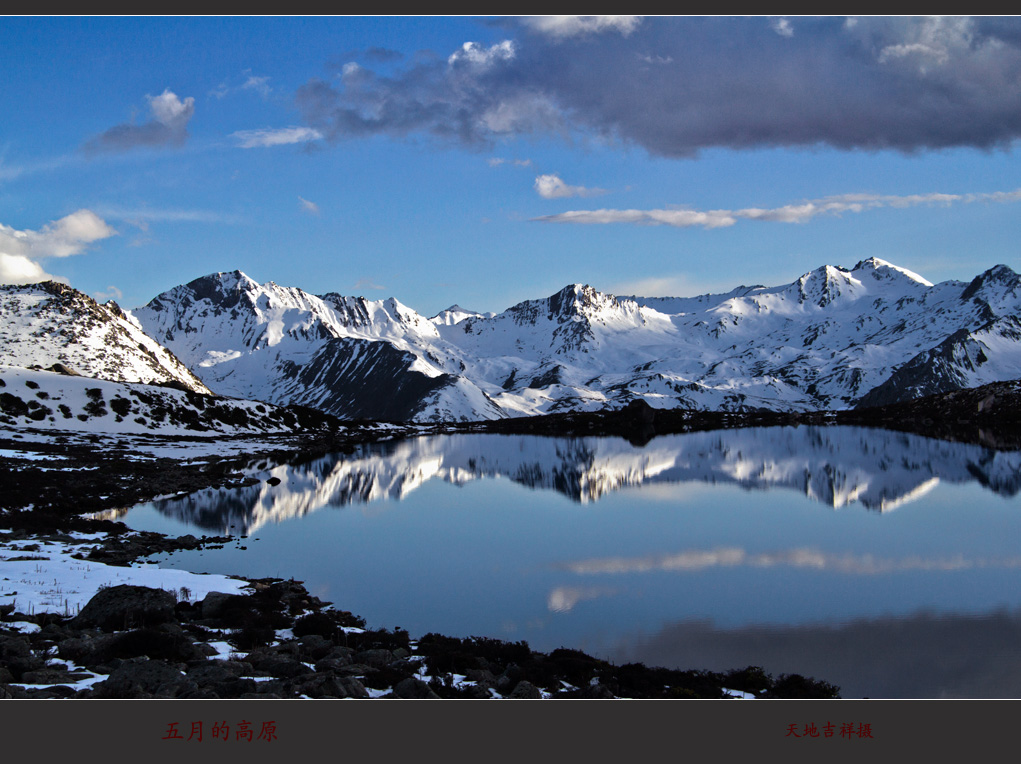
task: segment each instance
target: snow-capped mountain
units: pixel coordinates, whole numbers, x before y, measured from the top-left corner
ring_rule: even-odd
[[[133,315],[147,332],[168,347],[217,393],[280,403],[302,403],[339,416],[419,421],[467,421],[575,410],[619,408],[638,397],[659,408],[811,410],[850,408],[862,401],[886,403],[1021,376],[1021,277],[1005,266],[996,266],[969,283],[954,281],[933,284],[917,274],[873,257],[848,269],[825,265],[781,287],[741,286],[725,294],[694,297],[616,297],[576,283],[544,299],[526,301],[498,314],[480,314],[454,306],[429,320],[394,299],[374,301],[331,293],[319,296],[269,283],[260,285],[239,271],[209,275],[160,295]]]
[[[49,368],[58,363],[65,370],[85,376],[117,382],[139,382],[149,384],[173,383],[195,392],[209,394],[210,390],[171,352],[144,332],[138,324],[112,301],[103,305],[71,287],[51,281],[37,284],[18,286],[0,286],[0,366]]]
[[[467,377],[446,370],[458,366],[439,334],[436,325],[394,299],[374,301],[331,293],[319,297],[271,283],[259,285],[240,271],[206,276],[162,294],[133,313],[151,335],[160,339],[221,394],[280,403],[297,403],[349,418],[441,420],[495,419],[505,414]]]
[[[336,427],[336,421],[317,412],[284,408],[260,401],[231,399],[215,395],[169,350],[144,332],[137,322],[111,301],[103,305],[63,283],[47,282],[32,285],[0,286],[0,427],[126,434],[195,435],[230,435],[303,432]]]

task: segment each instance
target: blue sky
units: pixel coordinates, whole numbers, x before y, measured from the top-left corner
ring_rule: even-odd
[[[428,316],[451,304],[492,312],[580,281],[617,294],[686,296],[748,284],[781,285],[824,263],[846,266],[875,255],[936,281],[970,278],[1000,262],[1020,271],[1021,209],[1021,18],[443,18],[0,18],[0,94],[6,107],[0,126],[0,282],[26,282],[54,276],[96,297],[136,308],[166,289],[214,271],[241,269],[257,281],[378,298],[393,296]]]

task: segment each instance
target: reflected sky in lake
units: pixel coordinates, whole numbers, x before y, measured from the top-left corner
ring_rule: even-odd
[[[132,527],[163,532],[247,536],[222,548],[180,553],[162,563],[202,571],[297,578],[318,596],[365,617],[371,625],[519,640],[543,651],[566,645],[609,658],[688,668],[728,668],[761,663],[767,671],[807,673],[845,687],[844,696],[926,696],[977,691],[973,681],[883,682],[851,669],[847,651],[817,649],[820,669],[783,662],[808,657],[807,644],[869,644],[862,634],[892,635],[929,619],[977,630],[1011,622],[1021,603],[1021,455],[866,428],[802,427],[734,430],[661,437],[640,448],[617,438],[568,439],[489,435],[438,436],[382,445],[293,465],[251,464],[257,484],[246,488],[208,491],[136,507],[123,518]],[[920,651],[936,630],[912,627]],[[962,662],[977,650],[974,639],[955,648]]]

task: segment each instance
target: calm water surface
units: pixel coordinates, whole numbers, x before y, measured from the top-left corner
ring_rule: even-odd
[[[314,595],[363,616],[372,626],[404,627],[415,637],[431,631],[526,641],[539,651],[571,646],[615,661],[719,670],[759,664],[772,673],[803,673],[838,684],[844,697],[1021,697],[1021,455],[864,428],[802,427],[734,430],[659,437],[642,447],[614,437],[569,439],[491,435],[437,436],[374,446],[301,464],[252,463],[250,471],[264,482],[247,489],[208,491],[134,507],[123,519],[131,527],[177,534],[228,534],[245,538],[220,549],[161,557],[161,564],[190,570],[301,579]]]

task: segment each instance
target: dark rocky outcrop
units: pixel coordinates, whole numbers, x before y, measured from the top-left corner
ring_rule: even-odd
[[[167,591],[140,586],[121,585],[102,589],[93,597],[72,621],[72,627],[77,628],[96,627],[108,631],[158,625],[174,620],[176,599]]]

